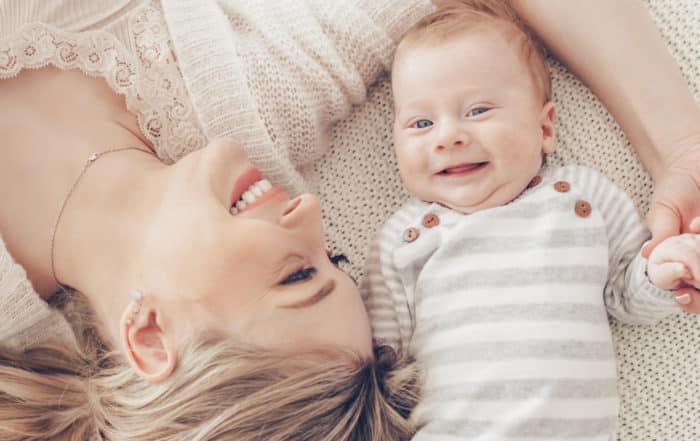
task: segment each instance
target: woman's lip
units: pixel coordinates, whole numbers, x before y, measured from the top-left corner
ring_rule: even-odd
[[[243,209],[238,211],[238,214],[246,212],[266,203],[271,200],[280,196],[286,196],[287,195],[285,191],[277,187],[274,187],[255,199],[252,203],[246,204],[246,207]]]
[[[258,170],[258,169],[251,165],[252,166],[247,167],[236,180],[230,197],[230,201],[229,206],[231,206],[237,202],[241,197],[244,192],[254,183],[261,180],[262,176]]]

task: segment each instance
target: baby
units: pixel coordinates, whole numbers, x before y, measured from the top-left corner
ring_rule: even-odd
[[[394,138],[401,179],[413,197],[386,222],[369,258],[363,286],[376,337],[409,349],[426,370],[422,397],[412,416],[420,430],[414,440],[609,440],[615,430],[618,412],[615,354],[606,313],[625,323],[650,324],[679,311],[670,291],[682,284],[700,285],[700,249],[697,235],[674,236],[657,246],[647,262],[639,252],[648,234],[630,198],[602,174],[584,167],[543,168],[544,156],[556,149],[554,114],[547,67],[543,55],[513,14],[502,2],[484,1],[445,6],[410,30],[398,47],[392,73],[395,114]]]

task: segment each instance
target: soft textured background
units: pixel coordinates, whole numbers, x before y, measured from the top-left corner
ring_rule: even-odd
[[[371,91],[369,100],[334,129],[331,152],[308,173],[313,176],[313,185],[324,201],[324,220],[331,250],[344,252],[351,261],[346,267],[357,279],[361,276],[365,252],[378,226],[407,198],[399,179],[392,147],[391,130],[392,113],[389,82],[385,76]],[[679,315],[650,328],[611,324],[617,351],[622,403],[618,439],[626,441],[677,440],[700,440],[700,316]],[[653,185],[620,129],[592,93],[555,60],[550,60],[554,90],[554,98],[557,103],[558,152],[548,159],[553,164],[576,163],[592,167],[605,173],[626,190],[636,203],[642,214],[646,213]],[[645,0],[671,51],[679,63],[696,99],[700,98],[700,0]]]

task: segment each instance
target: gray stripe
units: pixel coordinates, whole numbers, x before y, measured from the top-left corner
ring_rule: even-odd
[[[529,220],[533,218],[543,218],[557,212],[574,213],[577,198],[571,197],[561,197],[561,195],[555,195],[551,198],[547,199],[539,199],[527,198],[509,206],[504,206],[502,210],[497,210],[492,212],[484,213],[487,217],[496,217],[501,218],[506,217],[514,219],[517,218],[524,218]]]
[[[471,236],[456,240],[450,245],[443,247],[436,256],[447,258],[468,254],[491,253],[500,253],[536,249],[578,247],[586,246],[603,245],[607,247],[608,241],[604,228],[582,228],[574,229],[547,231],[538,234],[530,234],[518,236],[475,237]]]
[[[425,403],[435,400],[443,403],[451,401],[470,400],[524,400],[536,397],[543,399],[603,399],[614,398],[618,396],[616,379],[612,378],[608,380],[528,380],[487,382],[455,384],[438,388],[433,388],[426,392]]]
[[[510,268],[506,267],[498,269],[465,270],[451,277],[447,277],[443,274],[431,274],[422,271],[419,283],[419,296],[427,292],[431,296],[448,294],[457,292],[463,295],[469,288],[495,287],[522,287],[530,285],[559,283],[566,284],[602,284],[606,281],[608,273],[607,265],[553,265],[527,269],[523,268]],[[434,265],[439,265],[440,261],[430,261]],[[435,273],[442,273],[440,270]]]
[[[590,361],[613,360],[614,354],[611,342],[597,342],[569,340],[554,340],[544,341],[538,340],[517,342],[509,341],[494,343],[471,343],[459,345],[454,345],[447,349],[419,354],[420,359],[428,366],[435,365],[444,365],[461,362],[479,362],[529,359],[546,360],[583,360]]]
[[[453,329],[461,325],[470,324],[509,322],[514,320],[523,321],[567,321],[583,323],[598,324],[608,326],[607,314],[604,306],[569,304],[555,304],[545,303],[543,304],[513,305],[491,305],[461,309],[427,317],[419,316],[416,332],[416,336],[440,331]],[[416,311],[420,314],[420,308]]]
[[[614,430],[616,423],[616,417],[579,419],[574,420],[564,419],[531,419],[505,431],[506,436],[515,438],[519,436],[545,439],[562,440],[577,437],[608,437]],[[493,423],[487,422],[466,420],[457,422],[451,421],[436,420],[431,422],[422,428],[421,431],[430,434],[446,434],[467,439],[488,433],[500,434],[504,432],[502,428],[505,421]]]

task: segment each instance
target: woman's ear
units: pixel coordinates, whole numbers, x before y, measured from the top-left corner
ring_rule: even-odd
[[[177,352],[172,338],[165,333],[159,323],[158,310],[139,304],[132,303],[125,311],[120,322],[122,344],[127,360],[140,377],[155,383],[167,379],[175,369],[177,361]]]
[[[548,101],[543,107],[540,116],[540,125],[542,133],[542,151],[546,154],[553,153],[556,148],[556,135],[554,123],[555,111],[555,106],[552,101]]]

